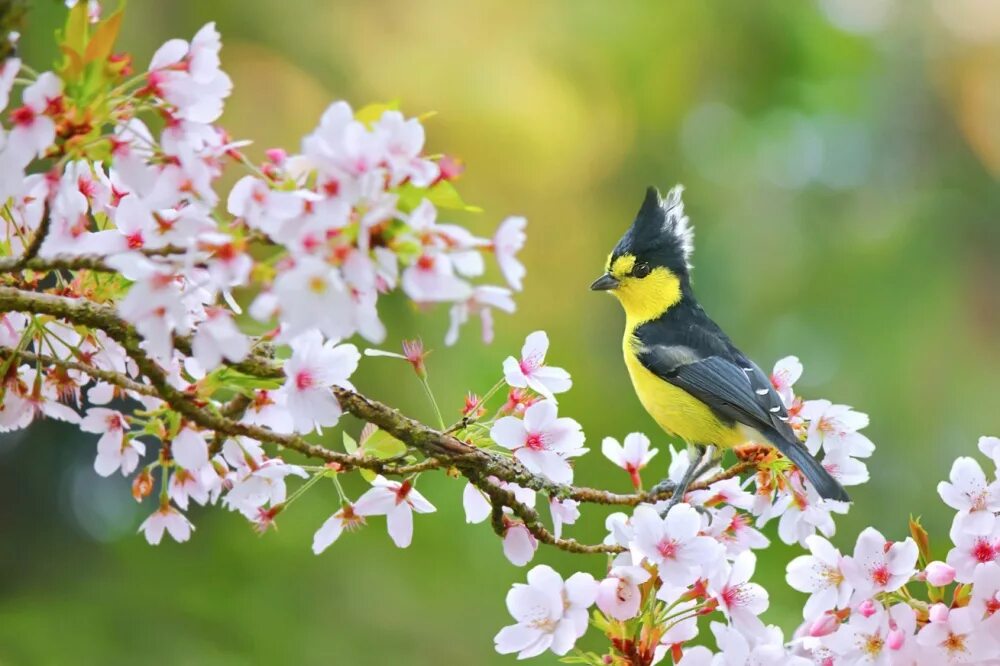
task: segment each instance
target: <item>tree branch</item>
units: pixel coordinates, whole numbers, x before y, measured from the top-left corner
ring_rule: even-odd
[[[299,435],[281,433],[237,420],[250,403],[236,397],[220,409],[208,409],[169,382],[166,373],[140,346],[141,338],[133,326],[122,320],[113,308],[84,300],[0,286],[0,310],[49,315],[79,325],[101,330],[122,346],[150,384],[141,384],[127,377],[83,364],[25,352],[18,354],[24,358],[78,370],[128,390],[158,397],[191,422],[216,434],[216,443],[220,446],[225,437],[242,436],[278,445],[337,466],[343,470],[362,468],[388,475],[400,476],[433,469],[453,467],[491,498],[495,511],[509,507],[538,540],[569,552],[584,553],[617,553],[621,547],[602,544],[590,545],[556,537],[544,527],[537,511],[517,500],[512,492],[489,481],[490,477],[517,484],[556,499],[571,499],[584,503],[627,506],[669,499],[672,492],[619,494],[593,488],[558,484],[529,471],[515,459],[475,447],[446,432],[433,429],[385,404],[344,388],[334,387],[333,392],[345,411],[380,428],[426,456],[426,460],[410,465],[402,465],[370,456],[349,455],[307,441]],[[244,373],[263,378],[283,377],[282,366],[270,357],[266,348],[231,366]],[[690,485],[691,490],[704,488],[717,481],[735,476],[756,466],[753,461],[742,461],[710,478]],[[179,352],[190,354],[190,337],[176,336],[174,343]],[[493,517],[494,528],[504,530],[503,521]]]

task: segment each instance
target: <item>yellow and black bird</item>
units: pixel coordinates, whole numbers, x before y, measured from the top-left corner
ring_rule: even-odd
[[[610,291],[621,303],[627,316],[623,344],[625,363],[642,405],[663,430],[684,440],[693,451],[690,467],[674,489],[673,502],[681,499],[691,481],[699,475],[709,446],[719,451],[751,441],[769,442],[800,469],[823,498],[850,501],[844,489],[801,443],[789,425],[787,411],[766,374],[737,348],[697,302],[690,281],[693,231],[685,214],[679,185],[663,199],[654,187],[649,188],[636,218],[609,256],[605,273],[590,286],[593,290]]]

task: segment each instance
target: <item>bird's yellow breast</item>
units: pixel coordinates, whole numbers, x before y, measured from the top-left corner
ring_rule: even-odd
[[[628,329],[623,341],[623,350],[626,365],[635,390],[643,406],[661,428],[691,444],[713,445],[724,448],[735,446],[744,442],[746,437],[740,428],[728,425],[719,420],[708,406],[682,389],[663,380],[647,369],[634,352],[635,339]]]

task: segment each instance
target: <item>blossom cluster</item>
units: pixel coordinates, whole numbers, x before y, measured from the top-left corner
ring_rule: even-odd
[[[208,415],[231,411],[238,423],[303,436],[336,425],[343,409],[331,389],[349,389],[362,354],[348,337],[379,343],[387,336],[378,310],[381,296],[398,290],[417,306],[448,303],[452,322],[445,342],[455,344],[460,327],[475,315],[482,320],[484,340],[491,340],[493,310],[511,313],[526,270],[515,256],[525,242],[525,218],[508,217],[489,238],[442,219],[446,211],[468,209],[453,184],[462,171],[454,159],[426,154],[424,124],[384,104],[355,111],[345,102],[332,103],[296,152],[270,148],[256,164],[218,122],[233,85],[220,63],[221,38],[213,23],[206,24],[189,40],[173,39],[158,47],[145,70],[135,71],[131,56],[113,52],[121,11],[103,20],[95,4],[73,3],[59,41],[64,60],[41,74],[12,57],[0,66],[0,260],[5,263],[0,285],[112,311],[137,334],[136,349],[98,326],[54,314],[8,311],[0,315],[3,384],[0,390],[0,432],[22,429],[44,415],[100,435],[94,467],[102,477],[117,473],[132,477],[135,498],[142,501],[160,482],[159,505],[142,527],[151,544],[166,532],[180,542],[194,529],[184,513],[190,503],[223,505],[266,527],[287,502],[286,477],[313,477],[312,472],[265,451],[263,438],[221,435],[183,415],[139,367],[142,355],[163,370],[168,388]],[[261,378],[239,370],[239,363],[284,358],[282,376]],[[493,254],[505,286],[480,282],[487,270],[485,254]],[[241,175],[227,193],[219,191],[220,176],[230,169]],[[419,494],[393,489],[420,509]],[[376,481],[371,492],[394,488]],[[370,511],[382,507],[373,494]]]
[[[824,537],[835,533],[834,514],[847,512],[848,504],[820,498],[803,475],[769,447],[749,443],[737,452],[741,458],[755,460],[759,472],[745,480],[730,476],[717,467],[704,471],[700,481],[678,502],[640,503],[630,514],[619,512],[608,516],[605,544],[617,552],[600,581],[585,573],[576,573],[565,581],[543,564],[529,571],[527,584],[515,584],[506,601],[516,622],[495,636],[496,650],[526,658],[549,650],[565,656],[587,629],[587,610],[596,604],[593,624],[610,638],[612,650],[603,656],[577,650],[571,661],[596,664],[657,663],[667,658],[682,664],[815,663],[794,636],[787,639],[778,627],[765,625],[759,616],[769,607],[768,591],[752,580],[757,558],[755,552],[770,545],[761,529],[771,520],[778,520],[777,534],[786,544],[828,544]],[[793,428],[812,453],[824,452],[823,466],[844,485],[857,485],[869,479],[863,459],[872,453],[875,445],[860,431],[869,423],[866,415],[826,400],[804,400],[794,394],[794,385],[802,373],[802,364],[793,356],[777,362],[770,379],[787,406]],[[630,433],[621,443],[610,437],[603,440],[602,451],[610,461],[627,473],[635,489],[642,490],[641,472],[657,453],[646,434]],[[531,460],[539,450],[526,444],[533,432],[550,433],[537,425],[536,407],[552,402],[543,396],[544,384],[536,389],[540,401],[525,410],[523,418],[503,417],[491,434],[496,442]],[[564,475],[574,448],[567,454],[559,437],[548,436],[557,446],[540,450],[559,459],[538,470],[556,480]],[[689,452],[673,450],[668,477],[677,482],[690,465]],[[705,616],[720,652],[695,645],[704,628],[700,619]],[[504,548],[513,563],[524,564],[523,549]],[[555,405],[540,413],[552,424]],[[561,528],[557,511],[552,511],[553,528]],[[509,358],[506,369],[524,361]],[[870,549],[858,554],[859,563],[863,559]],[[530,336],[524,352],[532,351]],[[507,428],[519,435],[508,438]]]

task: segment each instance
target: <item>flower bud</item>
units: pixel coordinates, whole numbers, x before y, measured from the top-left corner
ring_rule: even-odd
[[[287,158],[287,152],[280,148],[266,149],[265,154],[268,160],[277,166],[281,166]]]
[[[153,478],[148,468],[144,468],[134,479],[132,485],[132,497],[138,502],[140,502],[153,491]]]
[[[865,599],[857,608],[857,612],[866,618],[872,616],[877,610],[877,603],[871,599]]]
[[[939,587],[948,585],[954,581],[956,574],[956,570],[952,567],[941,561],[935,561],[928,564],[925,570],[926,579],[929,584]]]
[[[819,637],[828,635],[837,630],[839,623],[835,615],[829,613],[825,613],[810,624],[808,630],[808,635],[812,637]]]
[[[949,614],[949,609],[944,603],[938,603],[931,606],[929,610],[929,622],[943,622],[947,621]]]
[[[898,628],[889,630],[886,640],[886,646],[891,650],[899,650],[903,645],[905,641],[905,635],[903,631]]]

